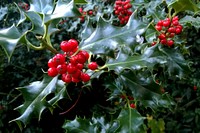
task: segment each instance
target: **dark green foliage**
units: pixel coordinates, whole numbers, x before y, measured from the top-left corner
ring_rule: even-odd
[[[77,133],[81,132],[90,133],[119,133],[141,133],[150,132],[154,133],[173,132],[198,132],[200,129],[200,82],[199,78],[200,74],[200,59],[199,55],[200,49],[199,29],[200,27],[199,18],[200,2],[189,0],[168,0],[164,1],[158,0],[139,0],[131,1],[133,14],[131,16],[127,24],[123,26],[119,25],[118,20],[114,13],[114,1],[109,0],[99,1],[89,0],[90,1],[81,0],[60,0],[38,1],[32,0],[27,2],[31,7],[27,11],[18,5],[18,0],[15,4],[11,1],[1,2],[0,27],[0,117],[0,132],[21,132],[68,132]],[[52,78],[47,76],[46,72],[48,68],[47,61],[60,51],[60,41],[72,39],[70,38],[78,39],[80,50],[85,50],[90,53],[89,61],[95,61],[99,64],[98,71],[89,71],[85,66],[85,72],[91,75],[91,80],[86,83],[73,83],[67,84],[61,81],[59,76]],[[170,47],[161,44],[158,39],[159,31],[156,30],[155,26],[158,21],[175,15],[179,16],[179,21],[183,28],[182,33],[173,37],[174,45]],[[157,41],[156,46],[150,46],[153,41]],[[79,7],[83,8],[83,13],[79,12]],[[85,17],[83,22],[80,17]],[[93,14],[88,13],[93,10]],[[20,128],[18,130],[17,123]]]

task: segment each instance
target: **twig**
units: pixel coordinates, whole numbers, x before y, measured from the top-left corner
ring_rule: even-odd
[[[75,107],[79,100],[82,92],[82,89],[76,101],[67,111],[60,113],[58,114],[63,115],[67,113],[72,109]]]

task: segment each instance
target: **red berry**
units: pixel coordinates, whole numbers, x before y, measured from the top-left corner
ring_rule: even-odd
[[[48,69],[48,74],[50,77],[54,77],[57,76],[58,73],[56,68],[54,67]]]
[[[93,11],[91,9],[88,13],[88,15],[93,15]]]
[[[96,70],[98,66],[96,62],[90,62],[92,63],[88,64],[88,68],[92,70]]]
[[[56,54],[53,58],[54,61],[57,65],[65,63],[65,56],[61,54]]]
[[[80,53],[76,55],[77,57],[77,62],[83,64],[87,61],[86,60],[85,56],[81,53]]]
[[[81,9],[80,7],[79,10],[82,14],[83,10],[82,7]]]
[[[179,20],[178,16],[176,16],[172,18],[172,21],[178,21]]]
[[[79,51],[85,56],[86,61],[87,60],[89,59],[89,53],[87,51],[81,50],[83,51]]]
[[[83,68],[83,64],[78,63],[77,66],[76,64],[77,69],[82,70]]]
[[[167,43],[167,44],[170,48],[174,43],[174,41],[172,40],[168,40]]]
[[[151,46],[153,46],[158,42],[152,42]]]
[[[53,59],[50,59],[48,62],[48,67],[57,67],[56,61],[55,63]]]
[[[158,26],[163,26],[163,20],[159,20],[157,23]]]
[[[71,74],[72,77],[78,79],[81,75],[81,71],[80,70],[76,70],[75,73]]]
[[[157,37],[161,40],[166,39],[166,35],[165,34],[161,34]]]
[[[169,36],[171,38],[173,38],[175,35],[175,33],[170,33]]]
[[[77,56],[72,56],[74,57],[71,57],[69,62],[74,65],[78,64],[77,63]]]
[[[64,82],[69,83],[72,81],[72,78],[70,74],[65,74],[63,80]]]
[[[90,76],[86,73],[82,73],[81,76],[81,80],[84,82],[88,82],[90,80]]]
[[[168,32],[173,33],[175,33],[175,28],[174,27],[170,27],[168,30]]]
[[[76,78],[74,78],[72,76],[72,82],[76,83],[80,82],[80,80]]]
[[[71,51],[70,50],[68,45],[68,41],[62,41],[60,45],[60,49],[61,47],[62,51],[67,52]]]
[[[130,100],[134,100],[135,99],[131,96],[128,96],[129,101]]]
[[[72,74],[76,72],[77,68],[73,65],[70,63],[67,65],[67,72],[70,74]]]
[[[182,31],[182,29],[180,28],[176,28],[175,32],[176,34],[180,34]]]
[[[65,63],[57,66],[57,70],[59,74],[63,74],[67,72],[67,65]]]
[[[135,104],[133,103],[131,103],[130,106],[132,108],[136,108]]]
[[[170,25],[170,21],[164,20],[163,23],[164,28],[165,27],[169,27]]]
[[[167,44],[167,40],[165,39],[163,39],[159,42],[164,45]]]
[[[197,90],[197,86],[193,86],[193,90],[196,91]]]
[[[179,25],[179,21],[177,20],[173,21],[172,22],[173,26],[175,26]]]
[[[162,30],[162,26],[157,25],[155,26],[156,30],[161,31]]]
[[[69,47],[70,51],[71,51],[75,50],[78,46],[78,42],[74,39],[70,39],[69,41],[68,39],[68,43],[70,48]]]

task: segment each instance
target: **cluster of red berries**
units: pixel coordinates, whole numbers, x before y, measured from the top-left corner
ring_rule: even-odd
[[[127,100],[133,101],[134,99],[132,96],[122,95],[119,97],[123,99],[129,99]],[[132,108],[136,108],[136,107],[135,103],[130,103],[129,107],[130,106]]]
[[[124,25],[125,24],[128,22],[130,15],[131,17],[132,11],[130,10],[132,7],[132,6],[130,2],[130,0],[116,0],[115,3],[114,10],[114,14],[117,15],[120,22],[120,24]]]
[[[166,45],[170,47],[173,46],[174,42],[173,37],[174,39],[174,36],[181,33],[183,28],[181,24],[180,25],[178,16],[174,16],[176,17],[171,18],[173,19],[167,18],[164,20],[162,20],[158,21],[155,27],[160,33],[158,37],[160,39],[160,43],[164,45]],[[157,42],[153,42],[152,45],[155,45],[156,43]]]
[[[80,18],[80,22],[84,22],[85,20],[85,15],[93,16],[94,14],[93,10],[83,11],[83,8],[80,7],[79,10],[82,15],[82,16],[78,18]]]
[[[78,50],[78,42],[74,39],[69,39],[71,40],[61,42],[60,47],[64,53],[64,54],[59,53],[57,54],[52,58],[48,61],[48,67],[49,67],[48,71],[48,75],[52,77],[54,77],[58,75],[59,74],[61,74],[62,80],[63,81],[67,83],[73,82],[76,83],[81,81],[86,82],[87,82],[90,80],[90,76],[86,73],[83,72],[85,65],[85,64],[89,58],[89,55],[87,51],[82,50]],[[98,66],[96,62],[90,62],[86,67],[92,70],[96,70]]]
[[[17,4],[25,10],[26,11],[30,9],[28,8],[30,8],[28,4],[24,2],[20,2]]]

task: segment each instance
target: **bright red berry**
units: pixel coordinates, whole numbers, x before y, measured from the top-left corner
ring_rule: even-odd
[[[67,83],[70,83],[72,80],[72,78],[70,74],[64,74],[62,80]]]
[[[71,74],[72,77],[78,79],[81,75],[81,71],[80,70],[76,70],[73,74]]]
[[[50,77],[54,77],[57,76],[58,72],[56,68],[54,67],[48,69],[48,74]]]
[[[162,30],[162,26],[157,25],[155,26],[156,30],[161,31]]]
[[[71,51],[75,50],[78,46],[78,41],[75,40],[75,39],[72,39],[68,40],[69,47],[70,51]]]
[[[59,74],[63,74],[67,72],[67,65],[64,63],[57,66],[57,71]]]
[[[157,37],[162,40],[165,39],[166,39],[166,35],[165,34],[161,34]]]
[[[88,68],[92,70],[96,70],[98,66],[96,62],[90,62],[92,63],[88,64]]]
[[[51,59],[48,61],[48,67],[57,67],[57,63],[53,61],[55,60]]]
[[[76,66],[70,63],[67,65],[67,72],[70,74],[72,74],[76,72],[77,68],[75,67]]]
[[[81,80],[84,82],[88,82],[90,80],[90,76],[86,73],[82,73],[81,76]]]
[[[156,44],[157,42],[152,42],[151,46],[157,45]]]
[[[164,45],[167,44],[167,40],[165,39],[163,39],[159,42]]]
[[[164,28],[165,27],[169,27],[170,25],[170,21],[164,20],[163,23]]]
[[[163,26],[163,20],[159,20],[157,23],[158,26]]]
[[[84,66],[85,65],[79,63],[76,65],[77,69],[82,70]]]
[[[172,40],[167,40],[167,44],[170,48],[174,43],[174,41]]]
[[[76,83],[80,82],[80,79],[79,79],[72,77],[72,82]]]
[[[176,34],[180,34],[182,31],[182,29],[180,28],[176,28],[175,31]]]
[[[136,108],[136,105],[133,103],[131,103],[130,106],[132,108]]]
[[[61,54],[56,54],[53,58],[54,61],[57,65],[65,63],[65,56]]]
[[[173,33],[175,33],[175,28],[174,27],[170,27],[168,30],[168,32]]]

